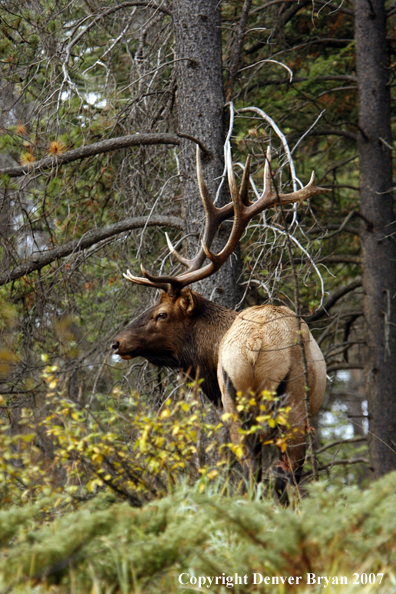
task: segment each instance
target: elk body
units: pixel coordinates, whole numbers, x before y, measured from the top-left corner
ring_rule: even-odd
[[[238,313],[206,299],[190,289],[189,285],[216,272],[234,250],[247,224],[253,216],[278,204],[299,202],[325,190],[315,186],[313,175],[308,185],[297,192],[285,195],[273,192],[268,151],[264,175],[264,192],[254,204],[248,201],[249,167],[251,162],[248,158],[239,191],[233,173],[230,151],[228,151],[227,168],[232,203],[220,208],[215,207],[204,182],[199,154],[197,149],[197,178],[206,215],[205,227],[199,252],[194,259],[188,260],[177,253],[166,236],[171,253],[189,270],[177,276],[152,276],[142,268],[144,277],[135,277],[129,271],[123,276],[132,282],[163,290],[157,303],[131,322],[113,341],[114,352],[126,360],[141,356],[156,365],[181,369],[192,377],[202,377],[202,390],[215,405],[222,403],[225,411],[234,415],[229,429],[233,444],[241,443],[241,429],[245,420],[237,414],[237,392],[254,396],[259,403],[264,390],[276,393],[291,409],[289,420],[292,431],[283,465],[296,477],[301,470],[305,455],[306,408],[304,399],[305,385],[302,355],[298,342],[299,330],[295,314],[288,307],[268,305],[252,307]],[[310,412],[315,415],[321,403],[325,391],[326,369],[323,355],[305,323],[301,321],[301,330],[308,373]],[[256,437],[243,439],[244,456],[242,465],[246,477],[258,476],[258,470],[261,466],[262,448]],[[233,225],[227,244],[219,254],[211,253],[210,248],[219,224],[234,214]],[[204,266],[206,257],[210,262]]]

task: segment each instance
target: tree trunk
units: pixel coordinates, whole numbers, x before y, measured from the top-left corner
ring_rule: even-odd
[[[395,232],[393,200],[391,191],[392,177],[390,110],[390,94],[386,34],[386,18],[383,0],[355,0],[355,11],[356,62],[359,94],[359,136],[358,141],[360,164],[360,185],[361,189],[360,212],[368,223],[362,222],[362,259],[366,336],[365,387],[368,400],[369,424],[370,433],[369,440],[370,461],[372,477],[377,478],[396,468],[396,391],[395,372],[396,338],[396,265],[394,236],[390,235]]]
[[[174,0],[173,7],[174,29],[176,52],[177,100],[178,131],[196,137],[202,141],[211,154],[203,160],[203,174],[211,196],[215,198],[224,166],[223,155],[224,131],[223,127],[224,115],[224,100],[221,45],[221,13],[219,0]],[[191,141],[185,139],[180,146],[179,156],[183,184],[186,233],[195,235],[187,237],[187,249],[189,256],[194,256],[199,246],[199,234],[203,231],[204,213],[196,181],[195,147]],[[239,253],[227,261],[216,275],[199,283],[198,289],[205,297],[210,298],[227,307],[234,308],[240,297],[239,280],[241,268]],[[223,223],[218,239],[213,245],[214,250],[219,250],[219,246],[224,245],[231,227],[229,223]],[[230,200],[227,181],[225,180],[217,205],[221,206]]]

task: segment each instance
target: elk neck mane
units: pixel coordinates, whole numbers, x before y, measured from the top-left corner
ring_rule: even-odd
[[[224,335],[229,329],[237,316],[237,312],[206,299],[198,293],[192,292],[194,303],[194,309],[191,324],[186,327],[185,341],[178,354],[180,368],[193,378],[197,376],[203,380],[202,389],[211,402],[218,406],[221,406],[221,395],[217,379],[218,353],[220,343]]]

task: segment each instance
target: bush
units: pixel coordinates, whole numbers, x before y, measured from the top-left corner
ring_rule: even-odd
[[[0,565],[1,589],[16,592],[96,593],[115,592],[128,593],[189,592],[201,585],[204,591],[227,592],[232,579],[234,592],[323,592],[323,584],[307,584],[307,574],[329,578],[328,592],[379,592],[389,594],[396,591],[396,525],[395,502],[396,474],[390,474],[363,493],[355,487],[331,487],[325,482],[311,485],[309,498],[302,500],[296,509],[278,507],[272,502],[220,496],[213,483],[207,494],[201,494],[195,489],[185,487],[168,496],[144,505],[142,509],[133,509],[126,503],[112,502],[103,495],[84,505],[76,512],[60,514],[45,522],[45,505],[29,506],[0,513],[0,527],[11,526],[2,542],[3,547]],[[299,585],[271,584],[276,575],[278,580],[301,576]],[[208,588],[207,577],[217,577],[219,584]],[[235,574],[247,576],[245,584],[235,583]],[[355,586],[354,581],[369,582],[370,578],[377,583]],[[257,584],[261,576],[271,583]],[[183,588],[178,580],[182,573],[181,581],[188,584]],[[342,576],[348,583],[340,584]],[[230,584],[222,583],[228,577]]]

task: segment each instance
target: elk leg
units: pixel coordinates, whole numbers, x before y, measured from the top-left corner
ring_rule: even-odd
[[[222,396],[223,407],[225,413],[229,413],[237,417],[237,420],[232,420],[229,425],[230,438],[234,445],[239,445],[243,440],[244,452],[244,456],[241,462],[243,472],[243,476],[246,482],[252,486],[255,477],[257,472],[257,463],[255,453],[255,445],[251,438],[242,439],[239,429],[243,427],[243,420],[237,410],[236,405],[236,401],[237,391],[228,375],[223,368],[219,374],[219,383]]]

